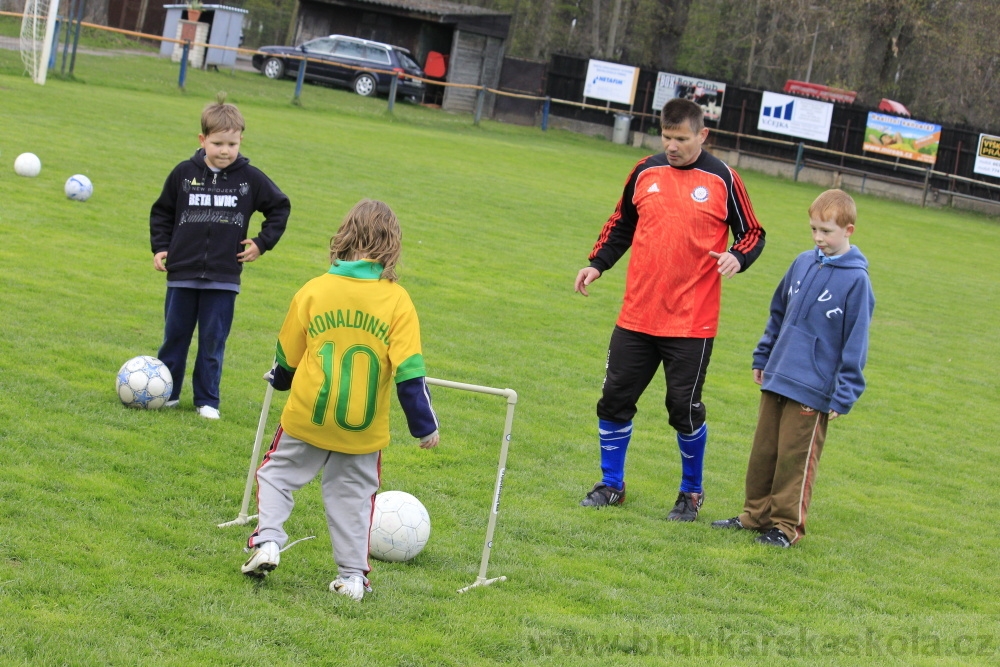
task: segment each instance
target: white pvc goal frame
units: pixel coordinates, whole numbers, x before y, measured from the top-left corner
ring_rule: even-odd
[[[59,0],[26,0],[23,14],[19,45],[22,59],[33,81],[40,85],[45,85],[53,43],[53,39],[59,4]]]
[[[425,379],[429,385],[474,392],[502,396],[507,399],[507,407],[494,491],[480,564],[479,574],[473,583],[458,590],[457,593],[464,593],[476,587],[486,586],[499,581],[507,581],[506,576],[486,578],[499,509],[513,422],[514,412],[517,401],[517,393],[510,388],[501,389],[432,378]],[[268,383],[263,403],[246,481],[241,509],[236,519],[218,524],[220,528],[247,524],[258,515],[248,515],[250,501],[256,470],[267,422],[273,391],[272,385]]]

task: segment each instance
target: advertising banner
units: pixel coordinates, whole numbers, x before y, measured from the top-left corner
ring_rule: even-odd
[[[941,126],[932,123],[873,112],[869,111],[863,146],[864,151],[932,164],[936,163],[936,157],[941,134]]]
[[[757,129],[825,143],[828,141],[834,105],[830,103],[764,91]]]
[[[980,138],[974,166],[974,172],[980,174],[1000,178],[1000,136],[981,134]]]
[[[666,102],[674,98],[684,98],[695,102],[704,108],[705,120],[718,121],[721,114],[726,87],[725,83],[662,72],[658,72],[651,112],[659,114]]]
[[[584,92],[584,97],[598,99],[623,104],[632,105],[636,90],[639,68],[591,59],[589,62]]]
[[[853,103],[857,96],[857,92],[808,82],[804,82],[791,79],[787,80],[783,88],[783,92],[792,94],[808,96],[831,102]]]

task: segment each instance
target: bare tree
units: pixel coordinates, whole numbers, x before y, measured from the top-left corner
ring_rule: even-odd
[[[592,0],[591,31],[592,38],[591,51],[592,55],[601,56],[600,41],[600,18],[601,0]]]
[[[550,26],[555,0],[542,0],[542,4],[539,13],[539,18],[531,53],[531,57],[535,59],[539,58],[542,54],[547,52],[550,39],[549,32]]]
[[[605,57],[613,57],[615,50],[615,41],[622,8],[622,0],[614,0],[612,14],[608,31],[608,35],[607,44],[604,51]]]

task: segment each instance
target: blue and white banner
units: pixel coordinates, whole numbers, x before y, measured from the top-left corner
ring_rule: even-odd
[[[830,103],[764,91],[757,129],[825,143],[828,141],[834,105]]]
[[[584,98],[593,98],[632,106],[636,90],[639,68],[591,59],[589,63],[584,91]]]

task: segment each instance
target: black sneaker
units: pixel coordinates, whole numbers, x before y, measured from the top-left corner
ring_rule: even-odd
[[[617,490],[599,481],[580,503],[581,506],[600,507],[611,505],[622,505],[625,499],[625,490],[624,483],[621,490]]]
[[[772,528],[764,534],[756,538],[755,542],[766,545],[783,548],[788,548],[792,545],[786,535],[779,528]]]
[[[721,529],[749,530],[741,523],[738,516],[729,519],[714,521],[711,525],[712,528]]]
[[[703,503],[704,499],[704,493],[692,493],[680,492],[673,508],[667,517],[667,520],[674,521],[692,522],[696,520],[698,516],[699,510]]]

